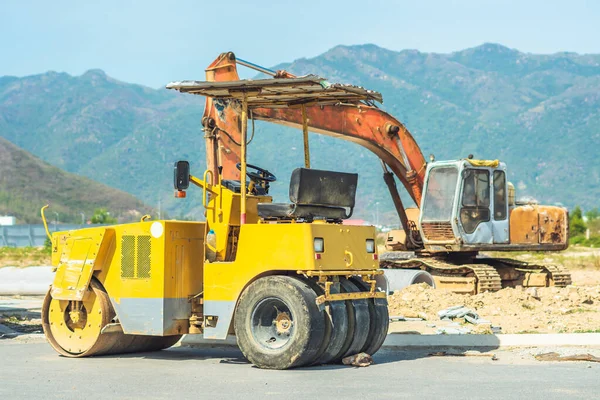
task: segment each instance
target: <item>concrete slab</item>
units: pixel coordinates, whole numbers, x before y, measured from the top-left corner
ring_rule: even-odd
[[[383,344],[383,348],[416,348],[420,347],[435,348],[487,348],[520,347],[567,346],[592,347],[596,346],[600,347],[600,334],[596,333],[566,334],[510,334],[488,335],[471,334],[461,335],[430,335],[408,334],[398,334],[390,333]],[[200,335],[185,335],[181,341],[182,346],[199,347],[237,346],[235,336],[228,336],[227,340],[223,341],[205,339]]]

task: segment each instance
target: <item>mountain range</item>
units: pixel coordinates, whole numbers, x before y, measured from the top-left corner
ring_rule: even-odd
[[[447,54],[425,53],[414,50],[392,51],[372,45],[338,46],[319,56],[278,65],[274,69],[284,68],[297,75],[316,74],[335,82],[351,83],[382,92],[384,100],[382,107],[402,121],[418,141],[425,155],[434,154],[437,160],[464,158],[470,154],[483,159],[500,159],[508,164],[509,178],[517,188],[517,197],[532,196],[542,203],[591,208],[600,204],[600,163],[597,158],[600,147],[600,55],[581,55],[573,53],[542,55],[525,53],[496,44],[484,44],[477,47]],[[199,97],[117,81],[99,70],[91,70],[80,76],[54,72],[25,77],[0,77],[0,135],[50,164],[133,194],[141,200],[174,216],[202,218],[201,193],[191,190],[187,199],[174,199],[172,193],[172,164],[179,159],[190,160],[193,174],[201,176],[204,169],[204,142],[200,124],[204,101]],[[367,150],[342,140],[311,134],[312,167],[360,173],[356,217],[391,225],[397,223],[377,158]],[[280,180],[271,186],[277,201],[286,201],[290,172],[303,164],[301,131],[257,122],[255,139],[249,149],[248,161],[273,171]],[[205,78],[199,75],[192,77],[173,76],[173,80]]]
[[[109,210],[121,223],[137,220],[144,214],[154,211],[132,195],[96,182],[84,177],[69,173],[48,164],[4,139],[0,137],[0,214],[6,214],[16,217],[18,223],[41,223],[40,208],[47,203],[51,206],[45,213],[49,221],[77,223],[90,219],[96,209],[103,208]]]

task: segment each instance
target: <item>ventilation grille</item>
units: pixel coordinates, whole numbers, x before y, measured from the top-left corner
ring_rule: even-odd
[[[138,279],[146,279],[151,277],[151,237],[148,235],[133,236],[135,235],[123,235],[121,243],[121,278]]]
[[[455,236],[453,232],[451,222],[431,222],[429,223],[422,223],[422,228],[424,235],[428,240],[435,241],[455,241]]]
[[[122,239],[121,264],[121,278],[135,278],[135,267],[134,263],[135,257],[135,236],[123,236]]]

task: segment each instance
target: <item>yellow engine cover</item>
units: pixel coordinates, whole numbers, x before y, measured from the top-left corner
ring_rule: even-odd
[[[150,221],[105,227],[97,227],[58,233],[53,237],[55,247],[57,272],[52,291],[53,298],[69,300],[80,300],[93,274],[105,288],[125,333],[152,335],[165,335],[186,333],[189,325],[188,320],[192,312],[189,298],[203,291],[204,238],[206,233],[206,224],[201,222],[165,221]]]

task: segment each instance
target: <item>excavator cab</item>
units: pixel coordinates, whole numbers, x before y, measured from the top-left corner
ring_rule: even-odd
[[[477,160],[477,167],[468,160],[456,161],[431,163],[427,173],[424,195],[422,199],[422,211],[419,222],[424,243],[432,249],[448,250],[446,242],[462,243],[467,245],[476,244],[508,243],[508,209],[505,170],[505,165],[496,161],[482,162]]]
[[[443,161],[428,163],[421,206],[422,212],[419,218],[419,227],[425,250],[431,252],[475,252],[481,250],[513,250],[518,246],[538,245],[548,249],[563,250],[567,245],[566,239],[567,213],[562,207],[542,206],[535,204],[515,204],[514,199],[514,189],[506,178],[506,165],[498,161],[465,159],[456,161]]]

